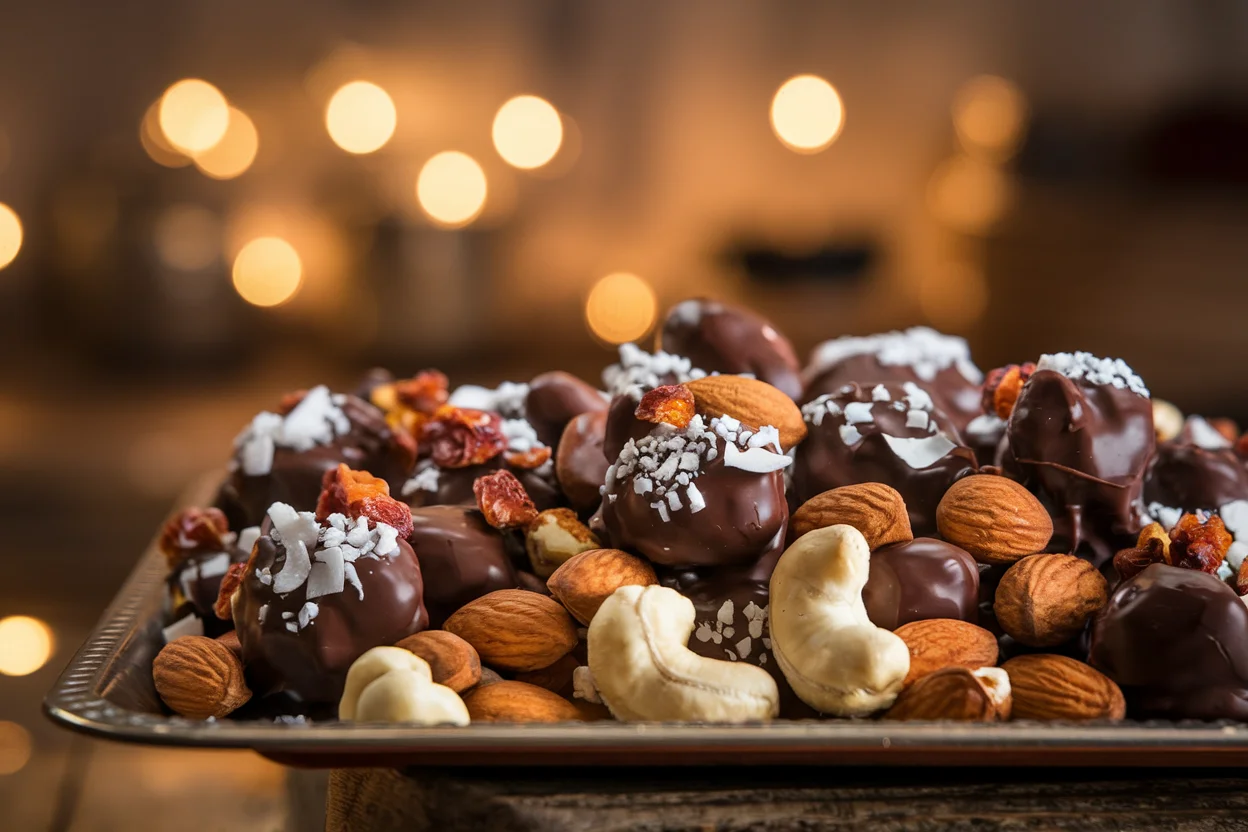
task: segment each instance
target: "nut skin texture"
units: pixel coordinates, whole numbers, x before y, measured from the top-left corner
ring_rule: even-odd
[[[1117,684],[1089,665],[1064,656],[1043,654],[1019,655],[1001,665],[1009,675],[1013,698],[1013,718],[1021,720],[1087,720],[1098,719],[1121,720],[1125,714],[1125,698]]]
[[[807,428],[799,408],[792,398],[766,382],[733,375],[719,375],[694,380],[684,384],[694,395],[697,412],[708,419],[726,414],[754,429],[768,425],[776,427],[780,435],[781,446],[786,451],[801,442],[807,434]]]
[[[395,646],[405,649],[429,663],[433,682],[446,686],[457,693],[461,693],[477,684],[481,679],[482,669],[477,651],[465,640],[445,630],[427,630],[402,639]]]
[[[654,568],[649,562],[618,549],[597,549],[578,554],[562,564],[548,579],[547,586],[551,593],[581,624],[588,626],[602,603],[621,586],[631,585],[646,586],[657,584],[658,580]]]
[[[996,702],[990,690],[971,670],[960,667],[949,667],[926,675],[904,690],[890,709],[883,715],[883,719],[899,721],[924,720],[947,720],[969,722],[993,722],[1008,718],[1010,711],[1008,699],[1003,705]]]
[[[582,712],[575,704],[543,688],[517,681],[502,681],[487,686],[479,687],[465,695],[464,701],[473,722],[551,723],[569,721],[583,721]]]
[[[482,661],[495,668],[517,672],[536,670],[550,665],[574,649],[578,640],[575,623],[565,609],[555,600],[534,592],[513,589],[495,591],[469,603],[450,616],[443,626],[446,630],[462,638],[475,648]]]
[[[910,652],[910,669],[903,684],[909,686],[922,678],[944,669],[956,667],[971,670],[995,665],[999,651],[996,637],[990,631],[967,622],[951,619],[930,619],[908,623],[893,632],[905,642]]]
[[[961,479],[950,487],[938,505],[936,516],[937,525],[942,537],[967,551],[982,564],[1010,564],[1025,556],[1042,551],[1053,535],[1053,523],[1048,513],[1036,498],[1021,485],[1003,476],[989,475],[976,475]]]
[[[153,661],[153,678],[157,692],[165,704],[181,716],[193,719],[222,718],[246,703],[252,695],[244,680],[241,660],[227,645],[204,636],[183,636],[166,645]]]
[[[576,554],[599,548],[600,544],[596,536],[582,523],[571,509],[557,508],[541,512],[529,525],[525,534],[525,545],[533,571],[538,577],[547,578],[561,565]]]
[[[1053,647],[1074,638],[1085,626],[1090,618],[1108,603],[1108,583],[1100,572],[1086,560],[1065,554],[1038,554],[1023,558],[1008,569],[997,588],[994,605],[994,613],[1000,627],[1018,642],[1033,647]]]
[[[914,539],[909,517],[903,498],[894,488],[882,483],[864,483],[836,488],[821,493],[803,503],[793,514],[790,523],[790,542],[813,530],[839,524],[846,524],[858,529],[866,539],[871,550],[893,543],[906,542]]]

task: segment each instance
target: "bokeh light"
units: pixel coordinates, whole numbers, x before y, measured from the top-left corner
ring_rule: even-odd
[[[233,285],[240,296],[249,303],[261,307],[271,307],[281,305],[295,296],[301,285],[303,268],[299,255],[290,243],[280,237],[261,237],[248,242],[239,252],[233,264]]]
[[[468,224],[482,212],[487,196],[487,182],[483,168],[471,157],[459,151],[444,151],[430,158],[421,169],[416,188],[419,204],[429,217],[437,223],[447,227],[460,227]]]
[[[139,135],[141,143],[145,151],[152,160],[165,167],[172,168],[182,168],[192,163],[191,158],[171,145],[165,137],[160,126],[159,117],[161,99],[157,99],[148,108],[140,124]]]
[[[331,139],[342,149],[354,154],[366,154],[374,152],[386,144],[394,134],[397,122],[397,111],[392,99],[386,91],[375,84],[365,81],[354,81],[340,87],[332,96],[326,108],[325,123]]]
[[[202,270],[212,265],[220,257],[223,234],[222,224],[218,216],[208,209],[201,206],[189,204],[176,204],[167,209],[155,220],[154,239],[157,255],[166,266],[180,271],[191,272]]]
[[[45,623],[36,618],[18,615],[0,619],[0,674],[11,676],[24,676],[39,670],[51,657],[54,647],[54,638],[51,630]]]
[[[654,292],[645,280],[635,274],[619,272],[608,275],[599,280],[591,289],[585,308],[586,321],[592,333],[602,340],[612,344],[618,344],[638,339],[648,331],[655,322],[657,311],[657,302]]]
[[[16,213],[7,205],[0,203],[0,269],[5,268],[15,259],[20,251],[23,240],[23,230],[21,222]]]
[[[930,268],[926,273],[919,289],[919,301],[922,312],[933,325],[942,330],[960,333],[983,318],[988,306],[989,298],[988,284],[982,269],[972,262],[950,262]]]
[[[242,174],[251,166],[257,155],[259,144],[258,133],[251,119],[240,110],[230,107],[228,128],[220,141],[206,151],[194,155],[194,162],[200,171],[211,178],[221,180],[232,179]]]
[[[933,174],[928,186],[927,196],[930,209],[938,221],[956,230],[969,234],[981,234],[987,232],[1009,209],[1013,200],[1013,187],[1005,172],[992,163],[966,155],[958,155],[941,164]]]
[[[825,79],[812,75],[798,75],[786,81],[776,92],[771,105],[770,120],[775,134],[786,147],[800,153],[816,153],[830,145],[841,132],[844,122],[844,108],[840,97],[835,88]]]
[[[1008,158],[1016,151],[1025,132],[1028,119],[1028,107],[1025,95],[1017,85],[1007,79],[990,75],[980,75],[966,82],[956,94],[952,108],[953,123],[961,144],[969,154],[982,154],[998,160]]]
[[[547,101],[537,96],[522,95],[513,98],[502,105],[495,116],[492,131],[494,145],[501,157],[509,164],[517,168],[527,170],[542,167],[552,160],[558,152],[563,140],[563,125],[557,110]]]
[[[229,125],[229,108],[225,98],[219,90],[208,82],[198,79],[185,79],[170,86],[161,97],[159,108],[159,125],[166,140],[175,148],[189,155],[205,152],[222,140]]]
[[[23,727],[17,723],[6,721],[0,721],[0,776],[13,774],[21,770],[29,761],[32,751],[32,739],[30,733]]]

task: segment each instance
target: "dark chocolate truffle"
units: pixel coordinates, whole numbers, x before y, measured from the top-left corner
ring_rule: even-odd
[[[804,442],[797,447],[793,477],[794,497],[799,504],[829,489],[865,482],[883,482],[900,492],[906,504],[915,535],[935,533],[935,509],[950,484],[976,468],[973,452],[963,444],[956,429],[934,404],[931,396],[914,382],[876,384],[872,387],[848,384],[833,394],[821,396],[801,408],[810,432]]]
[[[630,441],[607,473],[603,519],[612,541],[621,548],[632,549],[660,564],[676,567],[719,565],[749,566],[782,545],[788,518],[782,470],[791,460],[779,452],[779,434],[773,426],[754,433],[730,417],[716,417],[706,424],[697,415],[684,430],[661,424],[639,442]]]
[[[579,414],[569,422],[559,443],[556,455],[556,471],[559,485],[564,495],[573,508],[582,513],[592,513],[601,503],[600,489],[604,484],[607,469],[613,460],[608,460],[603,450],[608,416],[606,409]]]
[[[1054,512],[1055,539],[1069,551],[1086,555],[1099,567],[1132,539],[1147,521],[1142,498],[1144,471],[1154,449],[1153,410],[1146,387],[1124,362],[1097,358],[1087,353],[1044,355],[1021,392],[1008,421],[1010,453],[1017,471],[1042,489]]]
[[[606,410],[607,400],[601,392],[585,382],[566,372],[552,371],[537,376],[530,382],[525,402],[525,417],[533,427],[539,440],[545,445],[553,447],[557,446],[567,424],[575,417],[583,413]]]
[[[447,617],[470,601],[496,590],[517,588],[519,580],[507,553],[502,534],[487,524],[478,510],[461,506],[428,506],[412,510],[413,531],[408,538],[419,562],[424,583],[424,600],[431,628],[440,628]]]
[[[1089,662],[1123,687],[1131,717],[1140,718],[1248,720],[1248,604],[1212,574],[1155,563],[1119,586],[1093,624]]]
[[[635,413],[643,393],[642,387],[635,387],[616,396],[611,400],[607,413],[604,432],[603,454],[609,463],[614,462],[626,443],[631,440],[638,441],[648,435],[653,427],[653,423],[637,418]]]
[[[749,310],[704,298],[684,300],[669,311],[658,337],[658,345],[661,350],[686,357],[696,366],[708,371],[729,374],[749,374],[776,387],[792,398],[800,398],[802,391],[799,363],[791,343],[764,318]]]
[[[931,538],[917,538],[911,541],[882,546],[871,553],[868,580],[862,594],[869,618],[876,626],[891,630],[914,621],[938,618],[961,620],[976,623],[978,619],[979,585],[979,566],[968,553],[957,546]]]
[[[246,562],[250,555],[250,548],[259,529],[253,528],[240,534],[240,542],[247,545],[246,549],[232,543],[216,552],[198,551],[189,554],[179,562],[168,577],[174,620],[193,614],[203,622],[204,634],[213,637],[233,628],[230,624],[217,618],[214,610],[219,594],[222,580],[231,565]]]

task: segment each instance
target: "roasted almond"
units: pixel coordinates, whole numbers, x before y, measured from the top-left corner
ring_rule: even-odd
[[[543,688],[517,681],[503,681],[472,690],[463,697],[472,722],[540,722],[583,721],[582,711],[577,705]]]
[[[1034,495],[1021,485],[1003,476],[986,474],[964,477],[949,488],[938,505],[936,515],[937,526],[944,539],[966,550],[979,562],[990,564],[1010,564],[1025,556],[1042,551],[1052,537],[1053,527],[1051,517]]]
[[[407,637],[397,642],[395,646],[405,649],[425,660],[430,666],[433,681],[460,693],[476,685],[481,679],[482,670],[478,653],[468,642],[453,633],[443,630],[427,630]]]
[[[241,659],[226,645],[213,639],[201,636],[183,636],[166,645],[155,658],[152,671],[155,687],[162,701],[175,712],[184,717],[195,719],[220,718],[231,713],[251,698],[251,692],[245,683]]]
[[[823,492],[806,501],[793,514],[790,528],[792,541],[813,530],[839,524],[850,525],[862,533],[872,551],[884,545],[914,540],[905,501],[895,489],[883,483],[863,483],[840,487]]]
[[[799,408],[792,398],[766,382],[735,375],[718,375],[687,382],[685,386],[693,393],[697,412],[707,418],[728,415],[754,429],[767,425],[774,426],[779,431],[782,448],[786,451],[801,442],[806,436],[807,428]]]
[[[1108,585],[1101,573],[1088,561],[1068,554],[1037,554],[1022,558],[1005,572],[997,588],[993,610],[998,623],[1006,633],[1022,644],[1035,647],[1053,647],[1076,637],[1091,617],[1108,603]]]
[[[1002,666],[1009,675],[1013,698],[1013,718],[1037,720],[1083,720],[1100,719],[1121,720],[1125,714],[1125,701],[1119,686],[1103,674],[1086,664],[1061,655],[1036,654],[1018,656],[1005,662]]]
[[[998,645],[996,637],[989,631],[968,622],[952,619],[929,619],[907,623],[893,632],[905,642],[910,652],[910,669],[903,684],[908,685],[929,674],[950,667],[973,669],[995,665],[998,657]]]
[[[549,666],[573,649],[578,639],[575,624],[566,610],[555,600],[528,590],[509,589],[495,591],[470,602],[451,615],[444,624],[444,629],[458,636],[474,647],[483,663],[504,670],[522,672]]]
[[[891,708],[883,715],[885,719],[902,721],[919,720],[945,720],[979,722],[1007,719],[1010,712],[1010,687],[1008,679],[996,678],[996,674],[1006,676],[999,668],[985,668],[975,671],[960,667],[949,667],[927,675],[903,690]]]
[[[652,565],[639,557],[617,549],[596,549],[575,555],[560,566],[548,579],[547,586],[551,592],[581,624],[588,626],[601,604],[622,585],[650,586],[658,582]]]

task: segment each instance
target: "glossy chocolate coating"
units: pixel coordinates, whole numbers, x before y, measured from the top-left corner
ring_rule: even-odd
[[[1230,588],[1208,573],[1155,564],[1119,586],[1093,624],[1089,662],[1120,685],[1128,701],[1128,713],[1135,718],[1214,719],[1248,720],[1248,606]]]
[[[800,365],[790,342],[773,327],[769,321],[749,310],[704,298],[685,300],[670,310],[658,336],[658,349],[689,358],[695,366],[707,371],[729,374],[749,373],[796,399],[801,395]]]
[[[1199,509],[1211,511],[1237,500],[1248,500],[1248,469],[1227,442],[1223,447],[1204,447],[1195,441],[1189,426],[1172,441],[1159,443],[1145,478],[1144,501],[1148,504],[1156,502],[1166,507],[1180,509],[1184,512],[1194,512]]]
[[[1112,557],[1117,549],[1127,546],[1147,520],[1141,499],[1145,469],[1155,445],[1151,400],[1128,389],[1069,378],[1053,370],[1037,370],[1023,388],[1009,420],[1007,432],[1014,466],[1028,480],[1037,483],[1047,497],[1054,515],[1055,541],[1073,552],[1086,554],[1098,567]]]
[[[559,485],[564,495],[573,508],[582,513],[592,513],[601,502],[600,487],[604,484],[606,471],[610,464],[605,455],[604,448],[608,411],[604,409],[579,414],[569,422],[559,442],[556,455],[556,468]]]
[[[282,446],[275,449],[270,473],[260,476],[247,476],[239,466],[234,469],[220,489],[217,504],[225,513],[234,531],[261,524],[269,507],[276,502],[285,502],[301,512],[314,510],[321,491],[323,475],[343,462],[355,470],[366,471],[387,481],[393,494],[397,494],[411,472],[414,462],[410,447],[400,443],[379,409],[353,396],[348,396],[341,408],[350,421],[351,431],[326,445],[317,445],[303,452]]]
[[[566,426],[573,417],[586,412],[606,410],[607,401],[597,389],[571,374],[560,371],[552,371],[537,376],[530,382],[525,404],[525,415],[543,444],[553,447],[557,445]]]
[[[224,551],[214,552],[197,551],[188,555],[167,576],[174,609],[173,619],[176,620],[193,613],[203,621],[206,635],[215,636],[232,629],[230,623],[217,619],[214,608],[218,598],[222,580],[230,565],[247,561],[250,553],[232,546]]]
[[[978,621],[979,579],[978,565],[968,553],[957,546],[931,538],[917,538],[912,541],[887,545],[871,552],[868,580],[862,594],[869,618],[879,627],[891,630],[913,621],[937,618],[957,619],[974,623]]]
[[[402,493],[402,499],[415,509],[427,506],[475,506],[477,501],[472,486],[476,479],[505,467],[514,474],[524,487],[539,510],[556,507],[561,504],[560,495],[548,472],[550,468],[524,469],[506,465],[502,454],[483,464],[458,468],[440,468],[436,491],[418,489],[403,493],[399,489],[393,493]]]
[[[390,645],[428,626],[428,615],[422,602],[423,584],[420,566],[409,543],[399,540],[399,553],[383,558],[360,557],[354,563],[363,591],[363,600],[349,583],[342,592],[306,599],[307,583],[281,597],[260,581],[255,570],[268,567],[276,575],[285,561],[285,549],[266,535],[257,540],[254,563],[244,577],[234,607],[234,620],[243,650],[243,660],[248,684],[258,696],[283,693],[292,701],[314,705],[337,705],[347,672],[354,660],[372,647]],[[298,632],[289,632],[283,612],[298,613],[308,599],[320,607],[317,616]],[[263,623],[260,619],[260,608],[267,605]]]
[[[424,600],[431,628],[440,628],[447,617],[470,601],[495,590],[516,588],[520,581],[505,548],[503,535],[485,522],[479,511],[461,506],[429,506],[412,510],[413,530],[408,539],[414,549],[424,581]]]
[[[872,421],[853,425],[862,438],[856,444],[847,445],[841,434],[841,427],[847,424],[845,415],[826,414],[818,426],[808,421],[809,436],[797,449],[793,471],[793,491],[799,504],[825,491],[838,487],[866,482],[879,482],[891,486],[901,494],[907,507],[913,531],[917,536],[936,532],[935,515],[936,507],[950,484],[976,468],[973,451],[962,443],[956,428],[939,409],[926,411],[939,432],[955,445],[944,456],[924,468],[914,468],[894,452],[886,437],[922,439],[933,435],[925,428],[907,426],[908,408],[897,409],[891,405],[906,404],[906,394],[902,384],[882,384],[889,394],[892,402],[875,402],[871,409]],[[850,384],[839,389],[832,398],[842,410],[851,402],[871,403],[873,386]]]
[[[650,505],[657,497],[635,494],[632,475],[618,479],[608,491],[603,507],[603,520],[613,542],[622,548],[633,550],[656,563],[674,567],[721,566],[750,566],[782,546],[788,522],[788,512],[782,471],[760,474],[724,466],[724,440],[717,439],[717,458],[702,463],[702,473],[694,480],[705,501],[705,508],[695,513],[686,508],[671,512],[668,523]]]
[[[630,439],[636,441],[648,435],[655,424],[636,418],[635,414],[640,398],[640,389],[638,388],[635,395],[631,392],[626,392],[614,397],[608,407],[603,447],[604,457],[611,463],[615,462],[621,450]]]

